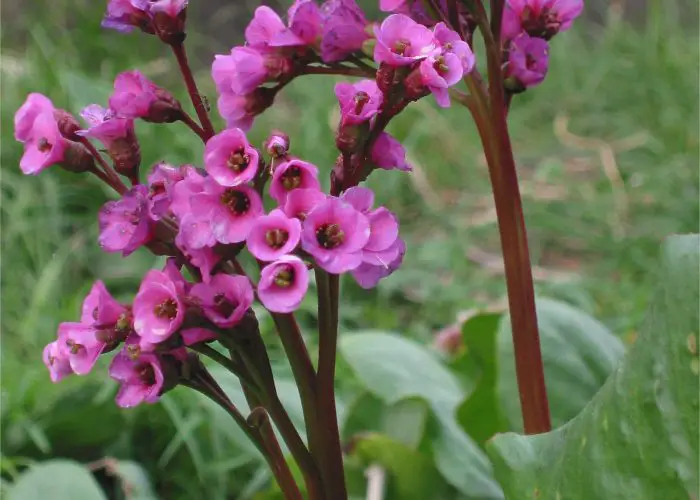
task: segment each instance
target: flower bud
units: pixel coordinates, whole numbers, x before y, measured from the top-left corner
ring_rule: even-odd
[[[186,39],[185,27],[187,11],[186,2],[179,2],[175,1],[169,2],[156,2],[151,8],[152,18],[152,23],[159,38],[164,42],[171,45],[181,44]],[[166,4],[162,10],[155,7],[158,3]],[[176,4],[185,4],[179,6]],[[173,5],[166,5],[169,3]]]
[[[353,154],[361,149],[369,133],[369,122],[363,122],[365,123],[355,125],[351,124],[341,124],[338,129],[336,136],[336,147],[344,154]]]
[[[60,165],[62,169],[75,173],[82,173],[95,168],[94,158],[84,145],[76,142],[68,141],[68,146],[65,150],[63,159]]]
[[[407,98],[411,100],[416,101],[430,93],[428,87],[424,84],[424,80],[419,67],[416,67],[408,76],[404,81],[404,85]]]
[[[62,109],[54,109],[54,117],[62,136],[71,141],[80,141],[81,137],[76,134],[78,130],[82,129],[81,125],[73,115],[67,111]]]
[[[140,146],[135,135],[132,130],[126,137],[118,138],[112,141],[108,149],[108,154],[113,161],[115,169],[118,173],[131,179],[138,179],[138,171],[141,161]]]
[[[381,91],[385,94],[389,92],[393,85],[394,77],[396,68],[392,66],[385,63],[381,63],[379,68],[377,72],[376,79],[377,85]]]
[[[264,143],[264,148],[272,158],[281,158],[287,155],[290,145],[290,141],[288,135],[278,131],[273,131],[269,138]]]
[[[184,116],[180,102],[169,92],[158,87],[155,91],[157,98],[151,105],[146,116],[142,118],[149,123],[172,123],[180,120]]]

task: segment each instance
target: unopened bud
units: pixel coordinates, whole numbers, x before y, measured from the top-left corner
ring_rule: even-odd
[[[183,112],[180,102],[169,92],[161,88],[159,88],[154,91],[158,99],[150,106],[148,113],[142,120],[153,123],[172,123],[181,120],[183,116]]]
[[[273,131],[269,138],[264,143],[264,148],[272,158],[281,158],[287,155],[290,145],[290,141],[288,135],[278,131]]]
[[[394,80],[395,68],[385,63],[382,63],[377,71],[376,80],[377,85],[382,92],[386,94],[390,91],[393,85]]]
[[[74,116],[66,110],[60,109],[54,109],[54,117],[62,136],[71,141],[80,141],[82,138],[75,133],[82,128],[80,124]]]
[[[341,124],[338,129],[336,136],[336,145],[339,151],[344,154],[352,154],[358,151],[363,145],[369,133],[369,122],[365,122],[356,125],[352,124]]]
[[[404,82],[406,97],[411,100],[416,101],[430,93],[429,89],[424,85],[422,76],[419,67],[416,67],[407,77]]]
[[[186,7],[174,17],[165,12],[156,12],[153,16],[152,23],[155,29],[156,33],[162,41],[170,45],[174,45],[181,44],[186,38],[185,28],[187,9]]]
[[[140,147],[133,130],[125,137],[116,139],[112,141],[108,150],[108,154],[113,161],[115,169],[118,173],[131,179],[138,179],[138,171],[141,161]]]
[[[62,163],[60,164],[63,169],[75,173],[82,173],[91,170],[96,167],[94,158],[84,145],[76,142],[68,141],[68,147],[65,149],[64,156]]]

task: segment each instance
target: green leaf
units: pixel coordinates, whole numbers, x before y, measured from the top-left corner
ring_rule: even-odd
[[[50,460],[33,466],[21,475],[17,481],[12,484],[6,496],[6,500],[106,500],[106,497],[88,469],[75,462],[67,460]]]
[[[434,465],[429,458],[387,436],[376,434],[369,434],[360,439],[355,449],[355,453],[363,462],[367,466],[379,464],[387,471],[388,481],[385,499],[406,500],[439,499],[441,490],[445,490],[445,485]]]
[[[392,333],[368,332],[342,336],[340,340],[340,350],[343,356],[365,388],[391,406],[404,399],[419,398],[426,401],[434,417],[435,426],[432,450],[437,468],[445,479],[463,493],[477,498],[502,498],[501,490],[492,478],[491,467],[485,455],[455,421],[455,410],[467,393],[451,372],[428,350],[415,342]]]
[[[386,409],[383,415],[383,423],[382,427],[384,434],[400,443],[413,449],[417,449],[425,432],[429,414],[429,409],[424,401],[416,398],[401,400]]]
[[[497,389],[497,333],[501,315],[494,313],[484,313],[472,317],[465,322],[462,328],[462,334],[466,348],[466,355],[473,357],[481,370],[481,374],[474,392],[460,406],[457,411],[457,417],[460,424],[477,443],[481,444],[497,433],[507,430],[500,408]]]
[[[547,390],[553,427],[560,426],[577,415],[592,398],[615,368],[624,351],[623,343],[603,325],[585,313],[565,303],[548,299],[537,299],[537,310],[540,338]],[[522,431],[522,420],[515,368],[512,335],[508,317],[503,320],[498,336],[499,361],[498,386],[501,404],[512,430]]]
[[[660,282],[645,323],[637,341],[621,364],[594,398],[574,420],[550,433],[536,436],[523,436],[510,433],[497,436],[487,447],[508,498],[548,500],[630,499],[643,500],[698,498],[698,424],[699,395],[698,372],[698,303],[700,299],[698,276],[700,269],[698,255],[699,237],[672,237],[665,246]]]

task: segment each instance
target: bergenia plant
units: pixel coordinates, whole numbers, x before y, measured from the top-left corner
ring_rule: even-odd
[[[476,123],[488,165],[498,217],[505,267],[524,430],[531,434],[549,431],[550,423],[540,351],[530,262],[518,181],[506,119],[514,96],[543,82],[547,75],[549,43],[556,34],[569,28],[582,9],[582,0],[467,0],[378,0],[385,19],[368,20],[354,0],[296,0],[285,16],[260,5],[245,30],[246,44],[214,57],[211,72],[218,94],[218,110],[227,128],[216,130],[195,82],[185,51],[187,0],[109,0],[102,26],[124,32],[140,31],[172,48],[197,117],[171,94],[134,69],[117,75],[106,107],[94,103],[80,112],[82,122],[41,94],[30,94],[15,116],[15,138],[25,146],[20,169],[33,176],[52,166],[94,175],[113,188],[120,198],[106,202],[98,215],[100,248],[126,256],[141,247],[168,258],[164,268],[148,271],[130,304],[116,301],[101,281],[96,282],[83,304],[80,321],[59,324],[57,339],[44,348],[43,359],[54,383],[72,374],[87,375],[102,356],[111,357],[108,373],[119,385],[116,402],[121,408],[156,402],[167,391],[183,386],[204,394],[225,409],[265,457],[286,499],[339,500],[347,498],[334,388],[341,274],[348,274],[367,290],[398,270],[409,248],[402,238],[399,221],[389,207],[379,206],[371,189],[361,185],[375,169],[396,170],[395,175],[411,175],[403,145],[386,131],[393,118],[419,99],[434,99],[439,107],[463,106]],[[292,137],[274,130],[259,150],[245,134],[287,84],[308,74],[346,77],[334,87],[340,115],[336,133],[324,146],[339,150],[335,165],[315,165],[294,155]],[[140,170],[142,160],[134,120],[158,124],[182,122],[204,142],[204,154],[187,165],[155,164],[146,176]],[[274,377],[253,306],[272,317],[301,395],[307,442],[300,437],[276,391]],[[318,306],[318,359],[312,359],[294,313],[308,293],[315,293]],[[204,356],[238,376],[252,411],[248,416],[235,406],[201,360]],[[270,423],[274,423],[302,474],[294,476]],[[472,46],[479,33],[485,43],[484,61],[477,61]],[[239,259],[247,251],[258,265],[255,272],[246,271]],[[329,192],[322,192],[323,177],[331,179]]]

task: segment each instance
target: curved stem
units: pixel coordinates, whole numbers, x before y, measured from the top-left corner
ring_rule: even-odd
[[[128,190],[117,174],[107,163],[99,152],[89,140],[89,139],[82,137],[80,141],[95,159],[104,171],[107,180],[102,176],[97,175],[120,194],[120,195],[125,193]]]
[[[202,97],[198,89],[188,61],[184,45],[183,43],[173,43],[171,47],[176,58],[185,82],[191,100],[206,136],[202,138],[205,142],[216,133],[215,132],[208,114],[207,108],[203,102]]]
[[[194,133],[198,135],[203,142],[206,143],[209,137],[206,131],[201,127],[199,125],[189,114],[182,110],[182,116],[181,121],[191,129]]]
[[[343,499],[347,498],[344,475],[342,450],[339,433],[335,397],[334,383],[338,332],[338,299],[339,285],[338,276],[329,274],[317,268],[316,275],[318,294],[319,352],[317,383],[317,407],[318,421],[321,426],[322,438],[321,456],[320,465],[326,494],[329,499]]]

